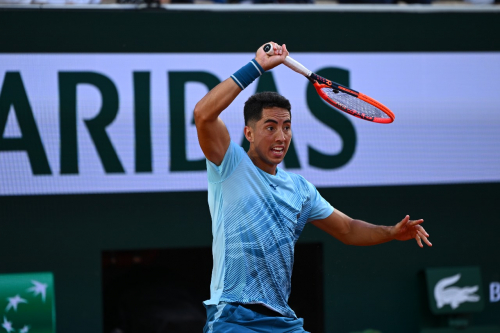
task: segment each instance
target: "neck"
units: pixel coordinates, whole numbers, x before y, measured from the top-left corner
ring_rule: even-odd
[[[276,164],[269,164],[262,160],[255,151],[250,148],[247,154],[255,166],[256,166],[263,171],[272,175],[275,175],[277,166]]]

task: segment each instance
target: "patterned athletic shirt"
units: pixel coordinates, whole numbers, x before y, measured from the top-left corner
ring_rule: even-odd
[[[294,246],[307,222],[327,218],[333,211],[333,207],[323,199],[314,186],[301,176],[277,168],[276,176],[269,174],[256,167],[243,149],[232,141],[219,167],[207,160],[208,178],[208,201],[212,219],[213,249],[213,266],[211,286],[211,298],[204,303],[208,305],[216,305],[220,302],[237,303],[259,303],[287,317],[297,318],[294,312],[287,304],[291,289],[291,280],[294,257]]]

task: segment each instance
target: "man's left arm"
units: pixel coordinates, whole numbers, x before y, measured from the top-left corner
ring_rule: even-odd
[[[394,240],[407,241],[405,240],[415,239],[420,247],[423,247],[422,240],[429,246],[433,246],[428,240],[429,235],[421,225],[423,219],[415,220],[410,220],[408,215],[394,226],[385,226],[375,225],[359,220],[353,219],[336,209],[327,218],[310,222],[320,229],[326,232],[344,243],[349,245],[366,246],[379,244]]]

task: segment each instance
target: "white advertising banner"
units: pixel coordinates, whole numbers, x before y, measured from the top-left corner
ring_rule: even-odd
[[[210,89],[249,61],[253,54],[0,54],[0,195],[10,195],[205,190],[207,186],[203,155],[198,145],[192,112],[196,104]],[[275,90],[289,99],[292,105],[293,143],[282,167],[302,175],[318,187],[363,186],[485,182],[500,182],[500,52],[480,53],[297,53],[292,56],[311,70],[373,97],[388,106],[396,115],[395,122],[387,125],[367,122],[335,110],[319,99],[306,79],[283,66],[277,67],[250,85],[221,116],[228,128],[233,141],[243,143],[243,105],[247,98],[258,90]]]

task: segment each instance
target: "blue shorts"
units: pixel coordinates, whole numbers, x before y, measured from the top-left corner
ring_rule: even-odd
[[[283,333],[307,333],[303,328],[303,319],[297,318],[267,316],[253,311],[242,306],[225,303],[221,303],[218,305],[205,305],[207,312],[207,321],[204,328],[204,333]]]

